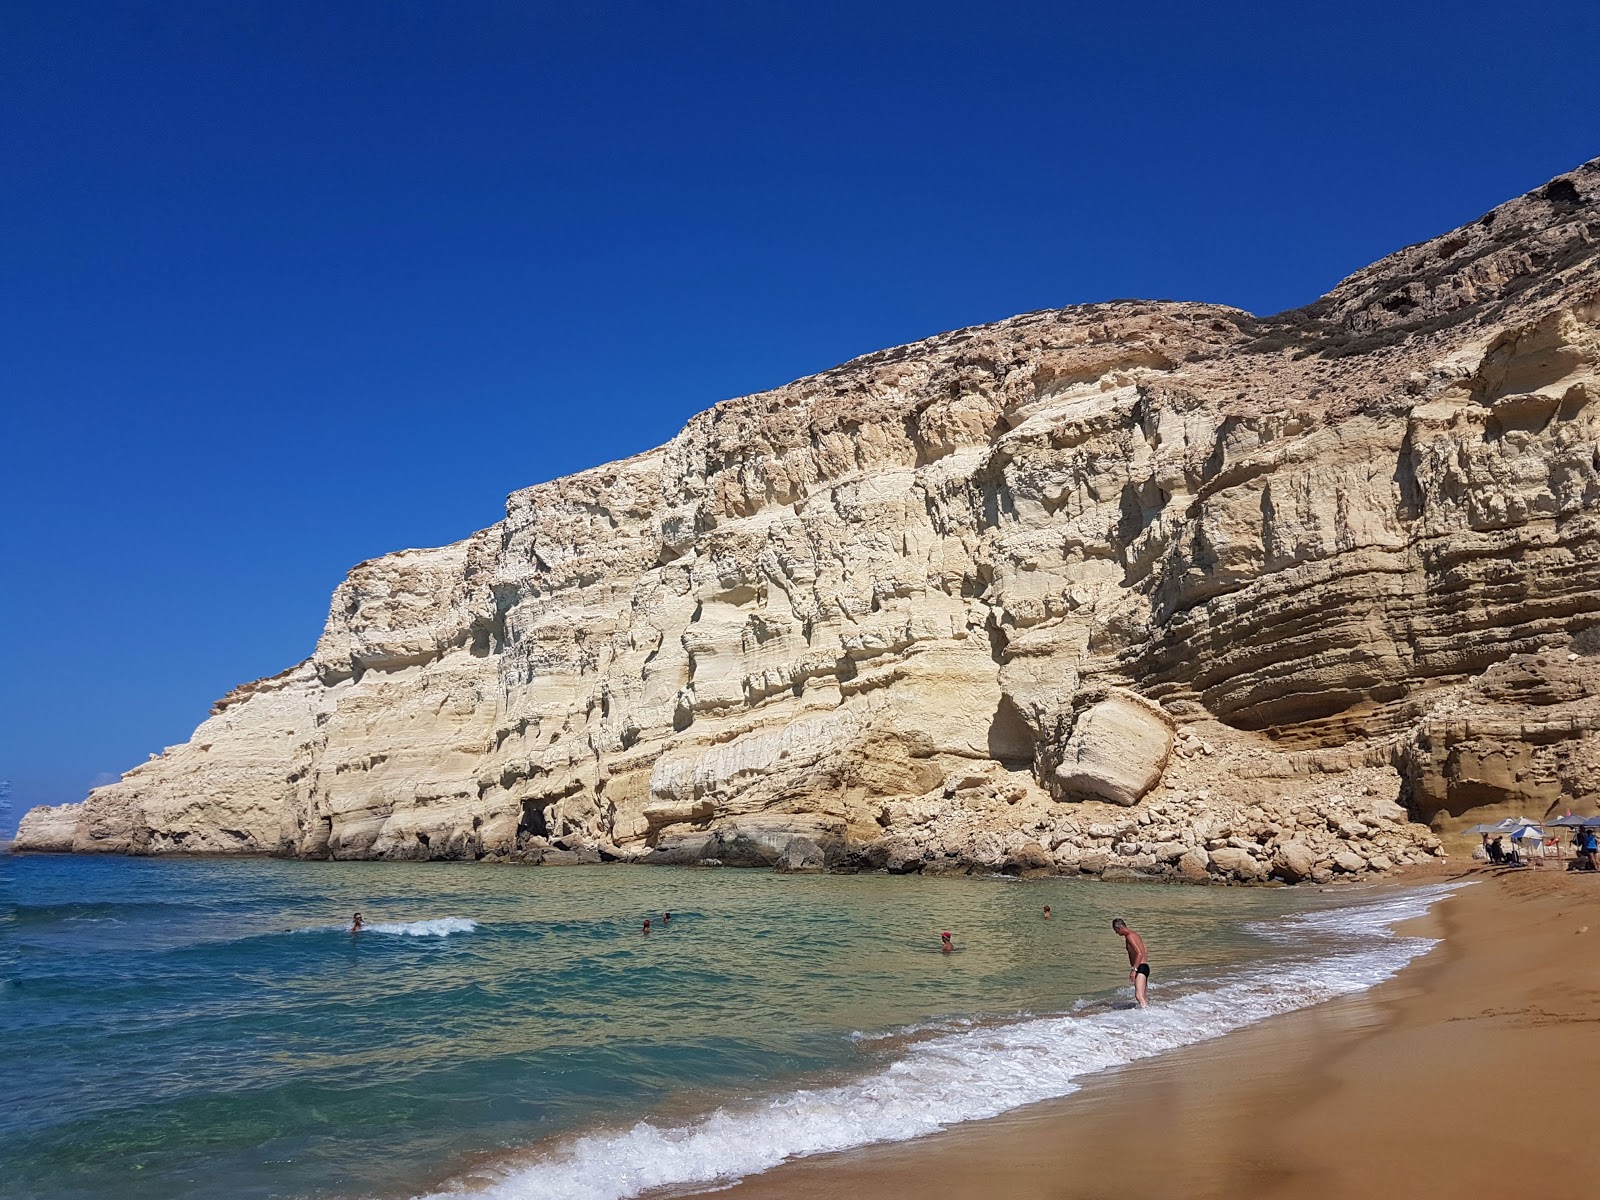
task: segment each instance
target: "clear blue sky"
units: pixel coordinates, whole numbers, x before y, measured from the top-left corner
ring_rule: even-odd
[[[498,519],[507,491],[655,445],[717,399],[779,384],[873,349],[1032,309],[1127,296],[1215,300],[1266,313],[1310,301],[1350,269],[1463,221],[1600,152],[1594,58],[1600,23],[1591,4],[1029,4],[232,2],[94,5],[36,0],[0,10],[0,640],[0,776],[15,782],[14,806],[79,799],[90,782],[186,737],[217,695],[309,653],[336,581],[356,561],[401,547],[449,542]]]

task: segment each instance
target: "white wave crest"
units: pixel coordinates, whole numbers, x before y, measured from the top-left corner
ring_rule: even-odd
[[[721,1109],[685,1127],[661,1128],[648,1122],[580,1137],[530,1165],[505,1169],[484,1188],[472,1188],[471,1195],[497,1200],[622,1200],[662,1187],[725,1184],[793,1159],[881,1142],[905,1140],[1077,1091],[1084,1076],[1213,1038],[1271,1016],[1368,989],[1388,979],[1434,944],[1430,939],[1393,937],[1392,924],[1424,913],[1450,889],[1435,887],[1301,919],[1360,942],[1360,947],[1318,959],[1255,969],[1150,1009],[1058,1016],[948,1033],[908,1047],[903,1057],[867,1077],[833,1087],[793,1091],[746,1110]],[[462,1189],[435,1193],[428,1200],[468,1194]]]
[[[1425,914],[1435,902],[1461,887],[1471,886],[1471,881],[1457,883],[1429,885],[1405,892],[1388,893],[1377,899],[1288,916],[1254,926],[1254,931],[1275,941],[1298,943],[1308,932],[1356,940],[1394,937],[1393,926],[1408,919]]]
[[[474,920],[455,917],[447,917],[401,923],[375,923],[364,926],[364,931],[386,934],[419,937],[433,936],[444,937],[457,933],[468,933],[477,929],[478,923]]]
[[[455,917],[446,917],[408,922],[366,923],[362,932],[415,937],[445,937],[452,934],[472,932],[478,928],[478,923],[470,919]],[[341,924],[332,924],[311,927],[294,931],[298,933],[323,933],[333,931],[347,931],[349,926]]]

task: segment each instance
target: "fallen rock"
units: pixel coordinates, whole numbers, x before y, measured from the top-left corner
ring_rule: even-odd
[[[776,815],[756,815],[739,817],[712,830],[705,843],[704,854],[732,867],[774,867],[794,840],[801,839],[814,843],[826,857],[831,853],[836,857],[842,850],[844,842],[843,822],[823,817]]]
[[[884,869],[893,874],[907,874],[922,870],[925,858],[924,852],[914,843],[902,840],[896,840],[887,845],[884,860]]]
[[[1187,882],[1204,883],[1209,881],[1209,862],[1207,853],[1198,849],[1191,849],[1177,860],[1176,875]]]
[[[543,851],[540,860],[541,866],[566,866],[599,864],[602,860],[597,849],[585,848],[566,850],[552,847]]]
[[[811,838],[801,837],[793,837],[788,843],[774,865],[774,870],[780,873],[819,873],[826,869],[827,864],[825,852]]]
[[[1346,850],[1340,852],[1333,857],[1333,865],[1340,871],[1347,873],[1358,873],[1366,869],[1368,861],[1352,851]]]
[[[1314,851],[1303,842],[1291,839],[1280,844],[1274,857],[1272,869],[1273,875],[1291,884],[1305,881],[1311,877],[1317,861]]]
[[[1084,853],[1078,859],[1078,869],[1082,874],[1095,875],[1103,874],[1111,857],[1106,851],[1095,850]]]
[[[1055,865],[1047,851],[1036,842],[1027,842],[1010,855],[1006,863],[1006,869],[1024,874],[1050,872]]]
[[[1068,799],[1097,799],[1124,806],[1133,806],[1158,783],[1172,753],[1174,724],[1171,717],[1157,705],[1133,693],[1117,689],[1079,715],[1053,774],[1059,794]]]
[[[1248,882],[1263,878],[1266,870],[1248,851],[1233,847],[1226,847],[1209,852],[1210,866],[1214,872]]]

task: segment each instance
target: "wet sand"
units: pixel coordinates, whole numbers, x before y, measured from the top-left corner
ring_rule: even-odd
[[[1405,929],[1444,941],[1389,983],[1369,992],[1270,1020],[1218,1039],[1094,1077],[1072,1096],[924,1139],[795,1162],[715,1194],[737,1200],[974,1200],[997,1196],[1026,1200],[1139,1200],[1216,1197],[1302,1198],[1404,1196],[1411,1200],[1578,1199],[1600,1196],[1593,1131],[1600,1126],[1600,875],[1567,873],[1550,866],[1516,872],[1459,871],[1447,877],[1478,880]]]

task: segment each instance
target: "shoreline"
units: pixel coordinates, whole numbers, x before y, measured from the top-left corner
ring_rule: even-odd
[[[715,1192],[741,1200],[837,1200],[865,1194],[892,1200],[975,1200],[1001,1193],[1022,1200],[1142,1200],[1154,1196],[1364,1197],[1403,1191],[1414,1197],[1576,1197],[1593,1195],[1592,1165],[1576,1140],[1595,1101],[1594,1051],[1600,1023],[1600,947],[1600,878],[1546,869],[1493,873],[1480,867],[1397,884],[1473,880],[1400,931],[1439,939],[1439,945],[1373,989],[1267,1019],[1219,1037],[1089,1077],[1074,1094],[920,1138],[794,1161]]]
[[[1292,883],[1275,877],[1249,881],[1218,875],[1199,880],[1132,872],[1104,874],[1074,870],[968,870],[896,871],[880,867],[784,871],[769,865],[713,865],[614,858],[534,862],[500,858],[304,857],[264,851],[164,851],[156,853],[60,850],[31,847],[14,848],[12,844],[0,840],[0,857],[86,861],[115,860],[177,862],[270,862],[347,865],[369,863],[419,867],[450,866],[527,869],[636,868],[673,872],[745,872],[807,878],[828,877],[862,877],[994,880],[1024,882],[1068,880],[1094,884],[1208,889],[1227,888],[1264,889],[1297,888],[1317,891],[1419,886],[1455,876],[1456,863],[1476,863],[1466,854],[1429,861],[1335,875],[1322,883],[1307,879]]]
[[[625,1129],[613,1124],[524,1147],[514,1155],[493,1154],[442,1179],[438,1196],[477,1192],[493,1196],[594,1195],[680,1196],[727,1190],[741,1173],[756,1190],[798,1165],[803,1181],[810,1165],[856,1161],[865,1136],[899,1139],[879,1148],[917,1153],[953,1132],[993,1128],[992,1113],[1032,1113],[1076,1092],[1117,1064],[1163,1061],[1193,1046],[1221,1041],[1226,1031],[1262,1026],[1267,1014],[1301,1012],[1325,998],[1360,994],[1434,947],[1434,940],[1390,931],[1424,917],[1443,897],[1450,881],[1435,874],[1411,885],[1316,889],[1323,892],[1356,892],[1335,903],[1264,916],[1289,951],[1260,960],[1212,959],[1198,978],[1175,971],[1176,990],[1146,1018],[1122,1002],[1074,1004],[1070,1013],[1049,1011],[919,1038],[869,1070],[760,1098],[743,1097],[726,1108],[695,1105],[678,1116],[664,1112]],[[858,1195],[853,1184],[825,1194]],[[1182,907],[1170,915],[1184,922]]]

